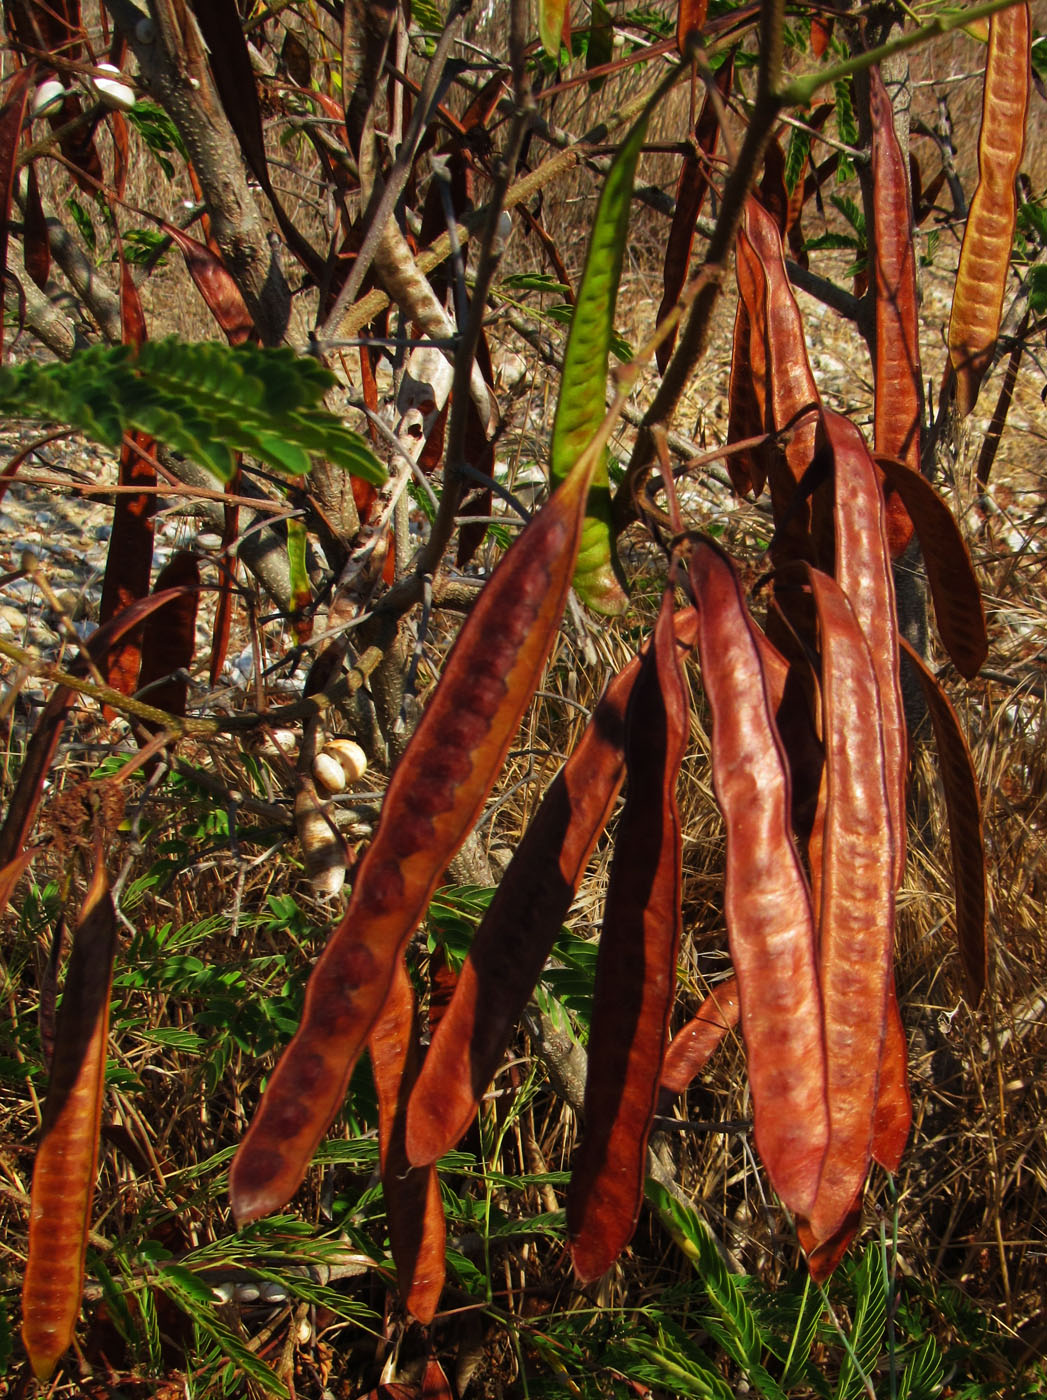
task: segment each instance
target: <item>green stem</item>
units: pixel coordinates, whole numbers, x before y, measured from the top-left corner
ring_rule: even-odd
[[[915,30],[900,35],[874,48],[831,65],[817,72],[795,78],[777,93],[778,101],[784,106],[807,107],[812,101],[815,93],[821,88],[866,70],[896,54],[908,51],[944,34],[963,28],[1012,6],[1022,0],[985,0],[985,3],[940,15]]]

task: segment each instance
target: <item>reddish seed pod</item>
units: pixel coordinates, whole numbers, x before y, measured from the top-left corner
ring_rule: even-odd
[[[570,758],[551,785],[503,877],[473,940],[450,1004],[431,1043],[408,1109],[407,1145],[410,1159],[416,1163],[432,1162],[460,1141],[475,1115],[481,1095],[491,1081],[568,912],[593,847],[609,817],[624,776],[624,723],[626,706],[641,663],[637,657],[612,681]]]
[[[879,688],[867,642],[845,594],[833,580],[808,566],[806,572],[817,610],[821,647],[822,726],[825,746],[827,785],[819,921],[820,980],[824,1018],[830,1135],[815,1202],[803,1213],[818,1244],[835,1236],[863,1185],[869,1164],[892,965],[894,928],[894,836],[884,757]]]
[[[996,342],[1011,255],[1017,211],[1016,182],[1024,149],[1030,87],[1030,7],[1022,2],[991,15],[978,152],[979,180],[969,209],[956,279],[948,339],[951,362],[956,374],[956,408],[962,417],[973,409]]]
[[[738,984],[752,1098],[755,1141],[772,1183],[785,1204],[802,1215],[813,1206],[829,1134],[822,1008],[816,961],[814,920],[806,879],[791,837],[791,797],[787,763],[767,699],[760,647],[734,569],[719,547],[704,539],[696,543],[690,561],[690,579],[698,611],[703,683],[713,715],[712,764],[714,785],[727,830],[725,909],[730,949]]]
[[[901,497],[913,522],[921,545],[937,623],[942,642],[961,675],[970,680],[977,674],[988,653],[988,642],[980,587],[961,533],[952,512],[925,477],[902,463],[888,458],[878,458],[877,463],[888,483]]]
[[[875,465],[859,429],[841,415],[825,409],[819,421],[819,440],[829,445],[834,461],[834,511],[836,579],[851,605],[870,652],[878,686],[885,762],[895,844],[895,889],[900,886],[906,857],[906,794],[908,763],[907,732],[901,691],[899,650],[894,584],[890,560],[888,519]]]
[[[23,1312],[22,1335],[34,1374],[44,1382],[70,1344],[80,1308],[91,1203],[96,1176],[113,960],[116,946],[116,919],[100,857],[74,933],[62,1002],[57,1017],[54,1053],[40,1141],[35,1158],[30,1207],[29,1248],[22,1296]]]
[[[196,621],[200,579],[197,561],[189,551],[178,551],[157,576],[154,591],[180,590],[169,602],[152,614],[143,627],[139,689],[149,689],[144,698],[155,707],[176,716],[185,716],[188,691],[187,672],[194,658],[196,639]]]
[[[740,1002],[736,977],[731,977],[716,987],[703,1002],[696,1015],[674,1035],[667,1048],[661,1079],[662,1088],[673,1095],[685,1092],[704,1067],[729,1031],[737,1025],[740,1017]]]
[[[665,591],[652,646],[644,658],[628,707],[625,747],[628,784],[610,877],[597,965],[584,1111],[585,1127],[567,1195],[567,1226],[575,1272],[583,1283],[606,1272],[634,1232],[642,1203],[648,1134],[655,1108],[674,989],[681,920],[681,831],[675,789],[688,738],[689,704],[673,626],[672,588]]]
[[[380,1113],[379,1129],[380,1163],[392,1253],[397,1269],[400,1294],[409,1312],[425,1325],[432,1322],[443,1286],[445,1269],[445,1222],[436,1167],[415,1168],[409,1165],[403,1143],[408,1096],[417,1074],[418,1054],[414,993],[404,960],[398,959],[389,995],[368,1041]]]
[[[869,103],[872,132],[871,149],[873,193],[873,262],[876,316],[874,438],[876,452],[903,460],[916,471],[920,466],[921,376],[913,219],[906,165],[895,130],[893,108],[877,65],[869,71]],[[904,505],[892,490],[887,494],[889,544],[892,557],[898,557],[909,543],[914,528]]]
[[[675,305],[686,283],[697,222],[709,187],[709,157],[716,151],[720,129],[717,108],[711,93],[707,91],[694,129],[693,146],[689,145],[685,155],[676,190],[675,210],[668,237],[663,268],[663,293],[656,319],[660,323]],[[733,53],[716,72],[715,82],[721,101],[729,94],[733,78]],[[660,371],[664,372],[672,353],[676,338],[675,330],[656,348],[656,361]],[[685,14],[686,5],[681,3],[678,19],[679,25],[697,29],[701,24],[692,24]],[[697,0],[697,8],[704,14],[708,0]],[[687,33],[679,32],[680,42],[684,42]]]
[[[624,776],[624,732],[626,708],[641,664],[637,657],[609,683],[577,745],[549,789],[505,873],[477,931],[450,1002],[427,1054],[408,1108],[407,1145],[410,1159],[418,1164],[435,1160],[461,1140],[477,1110],[481,1096],[493,1077],[566,916],[594,846],[609,817]],[[678,642],[689,649],[694,643],[694,615],[690,607],[678,613],[674,622]]]
[[[277,1065],[230,1171],[230,1192],[236,1217],[243,1224],[283,1205],[295,1191],[322,1136],[341,1105],[355,1063],[385,1001],[398,957],[426,910],[435,887],[479,815],[553,645],[577,556],[587,490],[598,457],[589,453],[507,552],[465,623],[434,694],[390,782],[377,831],[359,867],[348,909],[314,968],[308,985],[301,1026]]]
[[[912,1116],[912,1106],[908,1083],[908,1056],[904,1030],[892,976],[889,988],[887,1016],[875,1115],[872,1148],[872,1158],[891,1174],[897,1172],[908,1138]]]

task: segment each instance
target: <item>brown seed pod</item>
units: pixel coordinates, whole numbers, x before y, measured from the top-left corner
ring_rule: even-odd
[[[948,339],[951,362],[956,374],[956,404],[961,417],[973,410],[982,379],[990,366],[998,332],[1017,215],[1016,181],[1024,148],[1030,86],[1030,11],[1028,3],[1018,3],[991,15],[978,152],[979,178],[969,211],[955,284]]]
[[[62,1001],[57,1016],[54,1053],[40,1139],[34,1166],[30,1208],[29,1246],[23,1290],[23,1338],[35,1376],[44,1382],[70,1343],[80,1308],[91,1203],[96,1176],[113,961],[116,945],[116,920],[99,851],[96,870],[75,928]]]
[[[573,1163],[567,1198],[567,1227],[576,1276],[584,1282],[602,1276],[628,1242],[635,1229],[643,1199],[647,1143],[656,1104],[672,999],[681,926],[681,830],[675,790],[689,734],[689,702],[673,625],[672,588],[665,590],[652,645],[643,661],[629,704],[625,742],[627,794],[616,841],[598,955],[585,1096],[583,1140]]]
[[[358,869],[349,906],[311,973],[301,1026],[274,1071],[230,1172],[230,1192],[236,1217],[242,1224],[284,1205],[302,1180],[311,1156],[343,1100],[354,1065],[383,1006],[398,958],[426,909],[436,885],[475,822],[496,779],[521,718],[537,686],[557,632],[578,551],[587,491],[600,454],[591,449],[507,552],[467,619],[433,696],[389,784],[378,829]]]
[[[803,1215],[814,1203],[829,1134],[822,1004],[816,961],[815,924],[807,882],[791,837],[791,795],[787,762],[768,702],[760,646],[732,564],[716,544],[700,538],[692,551],[689,573],[698,613],[703,685],[713,714],[712,763],[714,786],[727,830],[725,909],[732,960],[737,978],[751,1090],[756,1144],[771,1181],[786,1206]]]

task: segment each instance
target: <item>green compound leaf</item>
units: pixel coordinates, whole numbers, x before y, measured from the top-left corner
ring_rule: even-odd
[[[290,348],[231,347],[215,342],[189,343],[172,338],[144,343],[135,355],[125,346],[87,348],[65,363],[0,366],[0,412],[12,417],[65,422],[112,449],[118,447],[124,432],[138,429],[211,470],[222,482],[232,479],[236,452],[248,452],[279,474],[299,478],[310,470],[312,457],[320,457],[376,485],[385,481],[385,471],[366,443],[323,406],[323,397],[336,381],[315,359],[297,356]]]
[[[624,255],[635,171],[650,115],[649,107],[631,130],[609,169],[595,216],[585,268],[579,289],[565,354],[560,393],[553,427],[550,470],[554,485],[563,481],[604,420],[609,351],[615,338],[614,315]],[[573,581],[579,596],[595,611],[609,615],[620,614],[628,606],[614,544],[606,453],[590,487],[581,545]]]

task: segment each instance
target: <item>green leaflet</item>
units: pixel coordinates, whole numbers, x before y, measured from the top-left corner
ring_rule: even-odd
[[[594,220],[589,249],[566,348],[560,393],[552,433],[550,471],[554,485],[563,481],[604,420],[609,351],[614,334],[614,314],[624,254],[635,170],[651,110],[650,105],[627,136],[607,175]],[[610,615],[622,613],[627,605],[614,544],[606,453],[593,478],[573,584],[580,596],[593,610]]]
[[[559,60],[564,19],[568,0],[538,0],[539,30],[542,45],[546,54],[554,61]]]
[[[313,455],[324,458],[352,474],[381,485],[385,472],[364,440],[323,407],[323,397],[336,381],[314,358],[296,356],[289,348],[231,347],[214,342],[188,343],[173,338],[147,342],[133,355],[126,346],[87,348],[63,363],[0,366],[0,411],[12,417],[51,420],[69,424],[113,449],[119,446],[124,431],[138,430],[205,466],[225,482],[233,477],[235,452],[249,452],[277,473],[294,477],[308,473]]]

